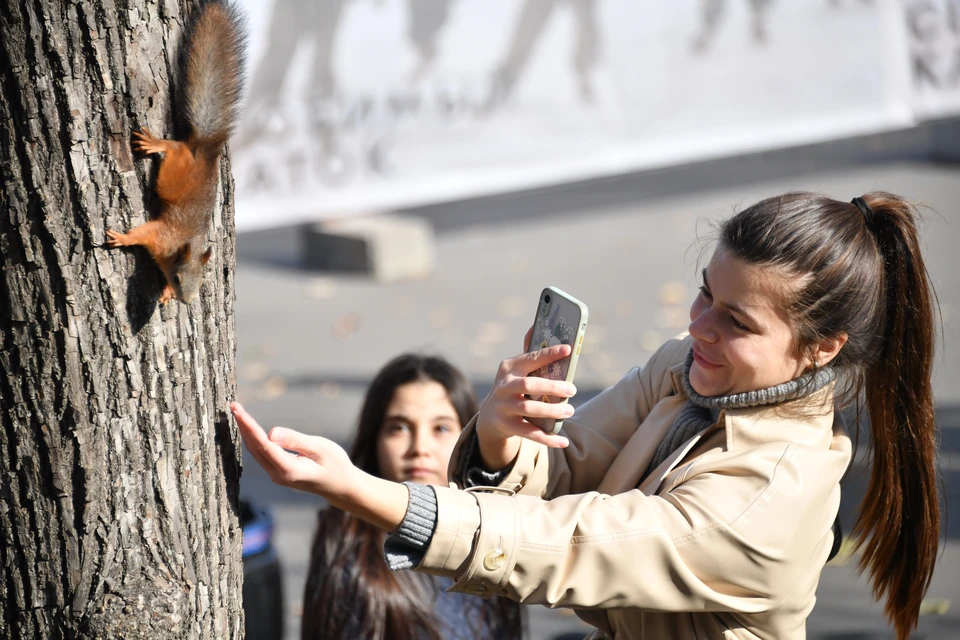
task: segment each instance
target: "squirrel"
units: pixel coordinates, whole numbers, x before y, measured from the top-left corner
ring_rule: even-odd
[[[186,124],[187,135],[184,141],[158,138],[145,128],[133,134],[132,148],[146,155],[160,154],[161,160],[154,188],[160,200],[160,212],[157,217],[125,233],[108,230],[108,247],[144,246],[167,279],[158,302],[165,304],[174,298],[188,305],[196,298],[201,287],[204,268],[212,255],[212,247],[203,248],[215,204],[219,172],[218,161],[235,124],[241,95],[245,48],[245,37],[243,19],[237,8],[225,0],[212,0],[203,6],[188,32],[180,66],[183,85],[179,110]]]

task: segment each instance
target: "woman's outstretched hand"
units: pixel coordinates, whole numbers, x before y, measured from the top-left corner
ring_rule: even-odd
[[[246,448],[276,484],[317,494],[325,498],[335,507],[353,514],[389,531],[395,530],[403,519],[408,501],[408,489],[403,485],[372,476],[354,466],[346,452],[336,443],[325,438],[306,435],[286,428],[276,427],[267,435],[252,416],[236,401],[230,404]]]
[[[532,400],[530,396],[537,397],[543,395],[565,398],[572,397],[577,391],[571,383],[527,375],[546,365],[569,356],[572,348],[568,345],[557,345],[520,355],[502,362],[499,368],[490,392],[481,405],[476,426],[481,453],[485,464],[491,469],[502,469],[512,462],[519,449],[519,438],[526,438],[550,447],[563,448],[569,443],[565,437],[548,433],[531,423],[527,418],[563,420],[572,416],[575,410],[569,403],[559,404]],[[531,334],[529,330],[523,343],[528,347]]]
[[[268,474],[274,483],[320,495],[335,503],[337,498],[348,495],[350,489],[358,484],[354,478],[359,471],[352,463],[344,450],[337,443],[321,437],[310,436],[282,427],[272,428],[268,436],[251,415],[238,403],[233,402],[231,408],[240,428],[240,432],[247,449]]]

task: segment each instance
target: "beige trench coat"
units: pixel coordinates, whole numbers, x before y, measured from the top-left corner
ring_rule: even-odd
[[[715,425],[688,441],[641,483],[641,476],[686,399],[682,383],[683,364],[691,339],[668,342],[647,363],[583,406],[562,427],[571,446],[553,450],[524,439],[512,470],[497,491],[464,491],[451,487],[437,487],[438,515],[436,530],[418,570],[455,578],[453,590],[483,595],[500,594],[522,602],[574,608],[579,616],[616,640],[675,638],[804,639],[806,618],[814,606],[816,586],[833,541],[832,527],[840,502],[840,481],[851,459],[851,439],[833,417],[833,385],[784,406],[723,411]],[[473,422],[464,430],[451,462],[451,479],[461,476],[463,445],[473,429]]]

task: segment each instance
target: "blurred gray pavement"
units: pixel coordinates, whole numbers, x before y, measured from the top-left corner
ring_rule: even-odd
[[[799,163],[788,157],[780,159],[780,169],[699,181],[653,176],[551,190],[527,196],[495,198],[422,210],[437,223],[437,267],[427,279],[383,286],[361,277],[334,277],[298,269],[296,232],[289,228],[238,237],[237,318],[238,398],[264,426],[282,425],[348,444],[364,389],[374,372],[391,357],[407,349],[442,354],[466,371],[483,397],[500,360],[518,353],[542,286],[555,285],[588,303],[590,320],[576,381],[580,403],[646,360],[665,339],[686,329],[688,307],[696,290],[696,263],[711,233],[710,223],[763,197],[789,190],[812,190],[846,200],[877,188],[899,193],[929,206],[922,231],[928,263],[942,307],[944,337],[937,363],[936,392],[942,435],[941,463],[947,494],[947,540],[915,638],[960,638],[960,452],[960,349],[957,344],[960,302],[960,165],[907,162],[827,164]],[[315,515],[322,502],[311,496],[274,486],[246,453],[240,494],[273,509],[277,525],[276,539],[285,574],[288,638],[299,638],[299,609]],[[810,638],[845,640],[894,637],[883,620],[881,606],[872,603],[867,579],[857,576],[855,558],[824,568],[816,606],[808,624]],[[539,607],[530,607],[531,640],[546,640],[566,631],[588,631],[573,616]],[[863,488],[863,476],[853,478],[843,494],[842,519],[849,532]]]

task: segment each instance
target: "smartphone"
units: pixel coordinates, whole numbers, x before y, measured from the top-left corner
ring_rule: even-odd
[[[543,289],[540,295],[535,316],[529,350],[533,351],[560,344],[570,344],[573,348],[570,356],[545,366],[529,375],[556,380],[573,381],[580,351],[588,320],[588,310],[586,305],[558,288],[550,286]],[[558,434],[562,426],[562,420],[544,419],[529,419],[529,421],[545,431]],[[530,396],[534,400],[551,403],[565,403],[568,399],[545,395]]]

